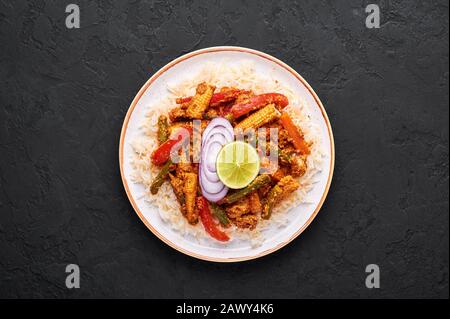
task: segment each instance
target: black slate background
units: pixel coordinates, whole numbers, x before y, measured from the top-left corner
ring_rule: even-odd
[[[351,298],[448,297],[449,217],[449,177],[448,164],[449,118],[448,1],[75,1],[81,8],[81,29],[65,28],[65,6],[73,1],[0,1],[0,297],[12,298],[21,297],[180,297]],[[236,264],[217,264],[200,261],[181,254],[164,244],[149,232],[132,210],[122,187],[118,164],[118,144],[121,125],[131,100],[150,75],[173,59],[192,50],[217,45],[239,45],[261,50],[280,58],[300,72],[314,88],[324,103],[334,129],[336,148],[336,165],[333,183],[324,206],[314,223],[296,240],[280,251],[258,260]],[[371,2],[380,4],[381,12],[381,29],[366,29],[364,7]],[[65,265],[75,263],[81,267],[81,289],[65,288]],[[381,270],[381,289],[365,288],[365,265],[377,263]]]

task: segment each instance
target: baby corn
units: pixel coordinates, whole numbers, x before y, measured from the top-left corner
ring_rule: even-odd
[[[193,119],[201,119],[205,111],[208,107],[211,99],[215,90],[215,86],[209,85],[203,82],[198,85],[196,91],[195,95],[189,103],[188,107],[186,111],[186,117]]]
[[[180,205],[180,209],[183,215],[186,215],[185,198],[183,185],[183,181],[179,178],[169,173],[170,183],[173,189],[175,195]]]
[[[195,206],[197,194],[197,186],[198,182],[197,175],[198,174],[185,172],[183,175],[184,177],[184,189],[186,209],[186,218],[190,224],[196,224],[198,221],[198,213]]]
[[[274,104],[269,104],[262,109],[252,114],[242,121],[235,126],[235,130],[240,130],[244,131],[247,129],[251,128],[255,129],[260,127],[265,124],[270,122],[280,117],[280,112],[275,108]]]

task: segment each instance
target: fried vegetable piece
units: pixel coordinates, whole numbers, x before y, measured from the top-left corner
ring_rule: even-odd
[[[306,155],[310,154],[310,151],[309,146],[306,142],[304,138],[303,134],[299,128],[294,124],[290,116],[285,112],[283,112],[280,117],[280,121],[283,126],[286,130],[291,138],[293,143],[295,147],[302,155]]]
[[[172,161],[169,159],[164,165],[159,172],[153,181],[150,187],[150,190],[153,195],[157,194],[159,189],[164,182],[169,173],[170,169],[171,164],[172,166]]]
[[[197,174],[185,172],[183,174],[184,186],[184,190],[186,209],[186,218],[190,224],[196,224],[198,221],[198,212],[196,208],[197,187],[198,181]]]
[[[186,112],[188,105],[189,104],[183,104],[174,108],[169,111],[169,119],[173,122],[174,122],[188,118],[187,117]]]
[[[275,173],[271,174],[271,178],[276,182],[278,182],[284,177],[287,175],[287,169],[285,167],[279,166]]]
[[[242,198],[236,202],[226,207],[226,213],[229,218],[233,220],[243,215],[250,213],[250,209],[249,200],[247,197]]]
[[[265,93],[267,94],[262,94],[254,96],[240,103],[233,105],[231,109],[231,113],[235,119],[244,115],[261,108],[269,104],[273,104],[277,106],[281,109],[287,106],[289,102],[287,97],[281,94],[277,93]]]
[[[196,172],[192,164],[186,161],[186,159],[184,155],[182,154],[181,158],[180,156],[180,161],[177,165],[176,167],[176,171],[177,177],[183,180],[184,180],[184,175],[186,172],[189,173],[194,173]]]
[[[257,224],[258,220],[258,216],[253,213],[251,205],[252,200],[251,200],[251,195],[242,198],[236,202],[226,207],[226,212],[232,223],[234,224],[239,228],[248,228],[251,230],[255,228]]]
[[[214,203],[211,203],[210,207],[211,206],[213,214],[219,221],[222,226],[227,227],[230,225],[230,221],[226,213],[221,207]]]
[[[201,119],[203,116],[203,114],[208,107],[214,91],[216,86],[209,85],[204,82],[198,85],[196,89],[196,93],[189,103],[186,112],[186,117],[193,119]]]
[[[236,218],[233,222],[238,228],[247,228],[251,230],[253,230],[256,226],[258,222],[258,216],[253,214],[247,214]]]
[[[280,125],[278,132],[278,144],[281,149],[283,149],[287,148],[292,145],[292,139],[287,131],[281,126]]]
[[[216,107],[220,105],[221,104],[233,101],[244,91],[242,90],[230,87],[222,87],[219,92],[214,93],[210,101],[210,106],[212,107]]]
[[[208,109],[204,116],[205,119],[212,119],[218,117],[219,117],[219,113],[218,110],[210,108],[211,109]]]
[[[223,117],[230,116],[229,112],[230,106],[227,104],[223,104],[219,106],[214,108],[211,108],[213,107],[208,108],[203,117],[204,119],[209,120],[210,120],[217,117]]]
[[[258,134],[264,134],[265,137],[267,142],[271,142],[271,138],[274,138],[270,135],[277,133],[278,137],[278,147],[281,149],[290,148],[288,147],[293,146],[292,141],[288,133],[281,124],[278,120],[263,126],[263,128],[266,130],[262,130],[258,131]],[[271,132],[272,129],[272,134]]]
[[[250,115],[235,126],[235,131],[240,129],[240,130],[244,131],[247,129],[251,128],[255,129],[260,127],[267,123],[268,123],[280,117],[280,112],[275,108],[274,104],[269,104],[260,110]]]
[[[242,93],[246,91],[234,88],[226,87],[222,87],[219,92],[213,94],[209,104],[209,106],[214,107],[218,106],[221,104],[233,101],[234,100]],[[177,104],[182,104],[189,103],[192,99],[194,97],[190,96],[192,97],[187,97],[175,99]]]
[[[253,191],[249,196],[249,204],[251,213],[258,215],[262,212],[262,207],[260,199],[257,191]]]
[[[304,175],[306,173],[307,167],[306,156],[292,155],[291,162],[290,160],[291,166],[290,164],[291,175],[294,177],[300,177]]]
[[[158,129],[157,133],[158,141],[159,145],[160,145],[168,140],[169,136],[169,129],[168,120],[166,116],[162,115],[160,115],[158,119]]]
[[[185,217],[186,213],[185,196],[184,194],[183,181],[179,178],[169,173],[169,180],[175,195],[180,205],[180,210]]]
[[[286,165],[291,164],[292,158],[292,154],[283,149],[279,148],[278,151],[278,155],[281,163]]]
[[[271,190],[272,186],[270,183],[268,183],[257,190],[258,194],[260,198],[266,198],[266,197],[270,190]]]
[[[263,206],[263,210],[261,216],[264,219],[269,219],[272,213],[273,207],[288,195],[293,192],[299,188],[298,182],[294,180],[292,176],[289,175],[284,177],[270,190],[266,200]]]
[[[269,175],[265,174],[257,176],[247,187],[246,187],[233,193],[228,195],[221,200],[220,199],[219,204],[230,204],[235,202],[261,187],[270,183],[271,179]]]
[[[220,230],[216,225],[212,217],[208,202],[202,195],[197,198],[197,205],[201,221],[206,231],[214,238],[220,241],[227,241],[230,239],[227,234]]]
[[[306,172],[307,168],[307,155],[298,155],[294,149],[292,147],[284,149],[279,148],[278,150],[279,162],[287,168],[289,173],[285,175],[291,175],[294,177],[299,177],[303,176]],[[276,173],[271,176],[278,180],[274,175],[278,173]]]
[[[267,156],[268,155],[273,154],[277,150],[278,154],[279,163],[286,165],[290,165],[292,160],[293,155],[293,151],[290,151],[286,149],[282,149],[276,146],[277,145],[271,142],[267,142],[267,144],[266,145],[258,144],[258,151],[264,153],[264,150]],[[270,153],[267,152],[270,151]],[[264,149],[265,146],[265,150]]]

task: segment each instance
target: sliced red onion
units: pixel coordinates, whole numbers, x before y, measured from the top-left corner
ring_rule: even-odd
[[[203,175],[209,182],[213,182],[216,183],[220,181],[220,180],[217,175],[216,172],[209,171],[205,169],[206,170],[202,170],[203,174]]]
[[[223,145],[223,144],[216,143],[212,143],[208,149],[207,148],[207,152],[212,154],[216,154],[216,158],[217,156],[217,155],[221,149]],[[206,166],[207,170],[212,172],[216,172],[216,160],[209,160],[211,161],[207,161]]]
[[[233,128],[229,121],[224,118],[215,118],[208,125],[203,132],[202,139],[202,151],[199,168],[199,181],[203,196],[211,202],[216,202],[223,198],[228,193],[228,188],[219,179],[216,172],[216,164],[217,156],[222,146],[234,140],[234,135]]]
[[[226,195],[228,191],[228,187],[224,187],[222,191],[218,193],[214,194],[207,193],[202,184],[200,184],[203,196],[208,200],[211,202],[217,202],[226,196]]]
[[[205,171],[201,169],[199,169],[199,174],[201,179],[201,183],[203,186],[203,188],[207,189],[207,192],[211,194],[216,194],[220,192],[225,187],[227,187],[224,184],[219,181],[215,182],[208,180],[208,179],[205,175]]]
[[[233,128],[230,122],[226,119],[222,117],[218,117],[211,120],[211,121],[205,129],[202,134],[202,142],[210,135],[210,131],[217,128],[218,127],[222,127],[224,128],[223,133],[228,135],[229,136],[231,132],[231,138],[234,138]]]

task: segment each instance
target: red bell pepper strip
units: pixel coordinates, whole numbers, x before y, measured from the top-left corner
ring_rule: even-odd
[[[234,89],[228,89],[213,94],[209,105],[213,107],[217,106],[223,103],[232,101],[236,99],[239,95],[240,94],[244,92],[244,90]],[[180,98],[176,99],[176,103],[179,104],[183,104],[187,103],[191,101],[192,97],[183,97],[185,98]]]
[[[305,155],[310,154],[310,151],[309,146],[304,139],[304,137],[300,130],[293,122],[291,118],[287,113],[283,112],[280,117],[280,121],[282,125],[286,130],[291,138],[295,147],[302,155],[305,154]]]
[[[265,93],[267,94],[262,94],[251,97],[248,101],[241,103],[233,105],[231,109],[231,113],[235,119],[252,111],[257,110],[269,104],[274,104],[280,108],[283,108],[287,106],[289,102],[286,96],[278,93]]]
[[[209,206],[208,202],[202,195],[197,198],[197,206],[199,211],[199,215],[202,223],[207,233],[212,237],[219,241],[227,241],[230,239],[227,234],[219,229],[215,223],[212,216]]]
[[[192,128],[188,127],[183,127],[178,130],[165,142],[159,146],[156,150],[152,152],[151,156],[151,160],[153,164],[158,165],[163,165],[170,158],[171,152],[173,147],[182,142],[192,134]],[[188,133],[187,135],[186,130]]]

